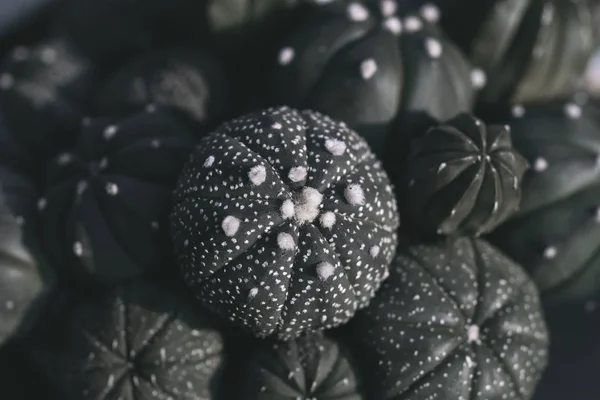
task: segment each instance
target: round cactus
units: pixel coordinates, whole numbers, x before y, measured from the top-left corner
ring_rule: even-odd
[[[490,240],[528,270],[548,301],[581,300],[594,295],[600,288],[600,258],[597,253],[600,246],[600,127],[600,108],[597,100],[582,106],[565,100],[522,107],[518,106],[513,109],[514,116],[511,122],[515,147],[527,158],[532,167],[525,176],[523,183],[523,197],[520,212],[500,227],[490,236]]]
[[[496,398],[515,399],[530,399],[546,365],[548,354],[548,336],[539,301],[537,289],[521,268],[484,241],[468,238],[458,238],[433,245],[419,245],[399,250],[390,270],[390,276],[370,305],[353,320],[353,336],[361,347],[373,384],[373,398],[387,400],[436,398],[454,400],[471,398],[477,400]]]
[[[412,217],[413,227],[426,234],[472,234],[479,235],[492,230],[517,210],[521,196],[521,182],[528,163],[512,146],[509,126],[487,126],[480,120],[468,114],[462,114],[430,130],[426,134],[414,140],[412,152],[407,161],[404,181],[402,185],[402,203],[406,206],[405,216]]]
[[[38,364],[64,393],[65,399],[90,400],[102,399],[111,396],[124,400],[146,399],[151,400],[177,399],[188,400],[204,399],[209,400],[217,398],[214,388],[224,361],[224,340],[218,324],[206,312],[193,307],[193,300],[182,294],[181,288],[169,285],[164,282],[160,285],[140,280],[110,288],[101,288],[77,295],[72,307],[62,311],[59,320],[52,321],[52,326],[42,324],[32,334],[31,342],[36,352],[46,360]]]
[[[154,52],[137,59],[121,68],[100,93],[97,100],[97,110],[103,114],[111,114],[127,112],[152,104],[168,107],[183,113],[203,127],[221,118],[225,111],[226,89],[220,67],[216,61],[204,53],[180,48],[172,48]]]
[[[37,203],[45,247],[53,263],[59,267],[76,268],[76,273],[90,275],[97,280],[112,280],[126,278],[164,267],[171,261],[167,221],[172,192],[178,175],[192,148],[191,136],[185,126],[169,112],[149,106],[146,111],[137,113],[120,120],[109,118],[85,119],[77,144],[71,151],[60,154],[46,165],[43,180],[44,191]]]
[[[174,246],[185,281],[206,306],[260,336],[276,335],[282,339],[292,338],[303,332],[330,328],[344,323],[352,317],[356,310],[366,306],[385,277],[397,242],[395,231],[399,223],[395,200],[387,176],[365,142],[346,126],[318,113],[281,107],[260,111],[226,123],[214,133],[203,139],[182,173],[175,195],[175,204],[171,217]]]
[[[480,101],[487,106],[521,103],[554,98],[571,94],[576,86],[594,49],[596,26],[592,11],[596,6],[593,1],[568,1],[556,0],[542,1],[520,0],[460,0],[452,7],[448,7],[448,14],[444,24],[449,34],[468,55],[473,64],[485,71],[488,77],[486,87],[480,92]]]
[[[376,152],[383,150],[387,135],[393,129],[395,135],[406,135],[401,121],[411,112],[425,112],[436,118],[444,120],[471,109],[476,86],[480,83],[478,79],[473,80],[470,66],[460,51],[448,40],[435,23],[439,17],[437,9],[431,4],[416,10],[405,2],[393,0],[385,0],[380,2],[338,1],[315,6],[302,25],[284,39],[276,56],[276,65],[272,77],[271,103],[313,109],[347,122],[349,126],[365,137]],[[393,124],[398,118],[400,126]]]
[[[319,333],[315,333],[287,342],[262,343],[250,357],[242,377],[243,384],[240,389],[244,399],[253,400],[284,400],[300,398],[313,398],[323,400],[361,400],[367,398],[362,395],[362,383],[354,365],[356,365],[354,360],[342,344]]]

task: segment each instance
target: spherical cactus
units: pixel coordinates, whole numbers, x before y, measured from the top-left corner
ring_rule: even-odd
[[[593,1],[568,1],[556,0],[542,1],[520,0],[460,0],[452,7],[448,7],[448,13],[444,15],[444,25],[449,34],[468,55],[474,65],[485,71],[488,77],[486,87],[480,92],[480,101],[485,105],[524,103],[544,99],[550,99],[571,94],[584,71],[595,44],[595,23],[592,10],[595,5]]]
[[[99,94],[97,101],[97,108],[101,114],[110,114],[127,112],[151,104],[155,104],[182,112],[202,127],[220,119],[225,111],[226,91],[224,79],[219,64],[208,55],[201,52],[177,48],[171,48],[148,54],[131,62],[120,69]]]
[[[548,335],[542,314],[536,288],[521,268],[484,241],[468,238],[459,238],[432,245],[421,245],[399,250],[390,270],[390,276],[370,305],[353,320],[353,336],[360,346],[359,353],[364,356],[366,370],[370,371],[373,384],[373,398],[385,400],[416,399],[530,399],[547,362]]]
[[[104,118],[85,120],[77,144],[72,151],[62,153],[46,165],[43,181],[44,193],[37,203],[46,250],[54,264],[68,268],[75,267],[75,272],[95,279],[108,281],[127,278],[165,267],[171,261],[167,222],[172,190],[182,167],[189,156],[192,146],[191,134],[181,122],[165,110],[150,107],[145,111],[133,114],[124,119]]]
[[[301,25],[282,41],[272,77],[271,103],[314,109],[346,122],[366,139],[376,152],[382,151],[388,134],[392,129],[395,135],[406,135],[401,122],[411,112],[426,112],[436,118],[444,120],[471,109],[477,78],[473,82],[471,68],[462,53],[448,40],[435,23],[439,17],[436,7],[429,5],[415,11],[402,1],[385,0],[380,2],[338,1],[316,6]],[[392,123],[399,120],[400,126]]]
[[[402,200],[399,202],[407,208],[403,214],[412,219],[414,228],[426,234],[472,234],[479,235],[492,230],[517,210],[521,196],[521,182],[528,163],[512,146],[509,126],[487,126],[480,120],[468,114],[462,114],[430,130],[426,134],[415,139],[413,143],[412,153],[406,161],[405,176],[401,186]]]
[[[329,328],[345,323],[357,310],[366,306],[384,279],[397,242],[395,231],[399,224],[395,200],[387,176],[365,142],[345,125],[318,113],[281,107],[260,111],[226,123],[214,133],[203,139],[182,173],[175,194],[175,204],[171,217],[174,246],[185,281],[206,306],[260,336],[276,335],[282,339],[292,338],[303,332]]]
[[[16,47],[0,67],[0,106],[8,124],[15,132],[16,137],[28,147],[44,156],[53,155],[55,151],[72,145],[84,113],[85,105],[97,83],[96,73],[90,62],[84,57],[65,38],[55,38],[30,48],[23,46]]]
[[[300,398],[316,398],[324,400],[360,400],[364,399],[362,383],[354,359],[343,345],[335,340],[316,333],[287,342],[271,342],[260,344],[247,362],[239,392],[243,394],[243,399],[254,400],[284,400]]]
[[[219,326],[206,311],[199,310],[193,306],[194,301],[182,294],[181,288],[168,285],[164,282],[160,285],[144,281],[136,281],[111,288],[102,288],[78,295],[71,308],[63,310],[59,320],[40,325],[29,338],[39,358],[43,355],[44,361],[39,364],[45,372],[65,394],[65,400],[94,400],[106,398],[108,395],[125,400],[146,399],[152,400],[175,399],[189,400],[196,399],[216,399],[215,384],[224,361],[224,340]]]
[[[557,101],[524,107],[520,106],[513,108],[514,117],[510,123],[513,130],[514,145],[528,160],[532,167],[525,176],[523,183],[523,197],[520,211],[491,235],[490,240],[527,269],[548,301],[583,300],[596,294],[600,288],[600,259],[598,252],[600,245],[600,103],[595,101],[582,106],[570,101]]]

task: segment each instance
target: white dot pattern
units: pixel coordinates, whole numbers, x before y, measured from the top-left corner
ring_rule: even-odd
[[[305,331],[326,329],[346,322],[358,309],[367,305],[377,289],[395,250],[396,231],[399,221],[394,196],[386,174],[363,140],[344,125],[315,112],[293,110],[285,106],[257,112],[232,121],[204,139],[185,168],[175,194],[175,206],[171,216],[174,243],[185,281],[206,306],[261,336],[275,334],[281,338],[291,338]],[[262,164],[267,170],[267,179],[257,191],[237,172],[241,167]],[[349,205],[344,198],[344,189],[351,184],[361,185],[365,201],[359,205]],[[230,237],[225,236],[220,224],[227,215],[236,215],[244,227]],[[317,265],[325,262],[334,266],[334,273],[323,281],[318,277]],[[295,244],[295,251],[281,251],[280,232],[289,234]],[[308,172],[305,180],[297,182],[289,179],[289,170],[301,166]],[[346,149],[337,156],[325,147],[327,140],[343,142]],[[375,260],[368,252],[373,245],[381,246],[381,253]],[[249,304],[247,293],[253,287],[259,288],[259,294]],[[209,155],[217,160],[208,170],[201,165]]]
[[[536,288],[521,268],[488,244],[479,240],[461,238],[453,241],[429,246],[414,246],[400,252],[393,263],[389,277],[372,303],[356,316],[353,336],[373,358],[367,367],[377,392],[372,398],[391,399],[530,399],[545,367],[548,356],[548,336]]]

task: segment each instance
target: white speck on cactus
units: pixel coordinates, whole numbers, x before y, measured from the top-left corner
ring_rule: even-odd
[[[556,247],[553,246],[549,246],[544,249],[544,253],[543,254],[545,259],[553,259],[555,258],[557,254],[557,250]]]
[[[402,30],[402,23],[399,18],[395,17],[390,17],[385,19],[383,22],[383,27],[395,35],[397,35],[401,34]]]
[[[265,182],[266,178],[266,168],[262,165],[257,165],[253,167],[249,171],[248,175],[250,180],[253,185],[258,186]]]
[[[472,84],[474,88],[479,89],[483,88],[486,84],[487,82],[487,78],[485,73],[482,69],[478,68],[476,68],[471,71],[471,75],[470,76]]]
[[[293,182],[300,182],[306,179],[307,175],[307,170],[306,168],[302,166],[297,166],[299,167],[292,167],[289,172],[288,174],[288,178]]]
[[[204,167],[210,167],[214,164],[215,158],[214,156],[208,156],[203,164]]]
[[[436,23],[439,21],[440,17],[440,11],[438,7],[432,4],[425,4],[421,9],[420,13],[423,18],[427,21],[431,23]]]
[[[3,73],[0,77],[0,89],[4,89],[4,90],[12,88],[14,84],[14,79],[12,75],[8,73]]]
[[[151,142],[151,146],[154,148],[159,148],[161,145],[161,141],[158,139],[153,139]]]
[[[148,104],[145,109],[145,110],[147,113],[151,113],[155,112],[157,108],[155,104]]]
[[[525,109],[523,105],[514,105],[512,108],[512,113],[513,117],[520,118],[524,116],[525,114]]]
[[[541,21],[542,25],[546,26],[552,23],[552,22],[554,18],[554,8],[553,4],[546,3],[544,6],[542,14]]]
[[[318,276],[321,281],[325,281],[333,275],[334,275],[335,271],[335,266],[328,262],[322,262],[317,265],[316,271]]]
[[[159,228],[159,223],[155,221],[152,221],[151,224],[151,228],[154,230],[158,230]]]
[[[474,363],[473,359],[469,356],[466,357],[466,362],[468,367],[471,368],[474,366],[475,366],[475,361]]]
[[[296,245],[292,236],[288,233],[284,232],[280,232],[277,237],[277,242],[278,246],[281,250],[288,251],[296,249]]]
[[[341,156],[339,155],[345,154],[344,153],[346,149],[346,144],[343,140],[329,138],[325,140],[325,148],[332,154],[336,156]]]
[[[442,172],[447,166],[447,164],[443,162],[438,166],[437,173],[438,173]]]
[[[112,388],[114,384],[115,378],[116,377],[112,374],[110,374],[107,381],[107,386],[108,388]]]
[[[381,14],[385,17],[389,17],[393,15],[397,12],[397,3],[393,0],[383,0],[380,2],[380,6]]]
[[[364,192],[362,188],[359,184],[354,183],[347,186],[344,191],[344,195],[346,200],[349,204],[356,206],[365,204],[365,196]]]
[[[469,325],[467,328],[467,339],[468,343],[480,343],[481,339],[480,338],[480,330],[479,326],[475,325]]]
[[[422,29],[423,25],[422,21],[417,17],[413,16],[410,16],[404,19],[404,26],[407,32],[412,33],[416,32]]]
[[[278,130],[280,130],[282,128],[282,124],[278,122],[277,122],[273,124],[272,123],[271,128]]]
[[[429,38],[425,41],[426,50],[428,54],[431,58],[437,59],[438,58],[442,55],[443,49],[442,45],[437,39]]]
[[[289,64],[293,59],[295,55],[295,52],[293,48],[289,47],[285,47],[279,51],[278,60],[279,64],[284,66]]]
[[[565,105],[564,110],[565,113],[568,118],[572,119],[576,119],[580,118],[582,114],[582,110],[580,106],[576,104],[572,103],[569,103]]]
[[[39,199],[38,198],[37,205],[38,210],[44,210],[47,205],[47,200],[43,197]]]
[[[281,214],[284,219],[288,219],[293,217],[295,213],[295,208],[294,204],[292,200],[286,199],[283,203],[280,209]]]
[[[81,242],[77,241],[73,243],[73,253],[77,256],[79,257],[83,255],[83,246]]]
[[[114,125],[110,125],[105,129],[103,133],[103,137],[107,140],[112,139],[110,138],[114,137],[118,130],[118,127]]]
[[[223,219],[222,224],[222,228],[226,236],[231,237],[232,237],[237,233],[240,226],[240,220],[237,218],[233,216],[227,216]]]
[[[320,222],[323,227],[327,229],[332,229],[336,221],[336,217],[334,213],[330,211],[327,211],[320,216]]]
[[[377,245],[375,245],[371,247],[369,251],[370,255],[375,258],[376,257],[379,255],[380,251],[380,247]]]
[[[546,159],[539,157],[541,158],[537,158],[534,162],[533,167],[536,172],[541,172],[545,171],[548,167],[549,165]]]
[[[248,293],[248,299],[252,299],[255,298],[259,291],[259,289],[255,287],[253,288],[251,288]]]
[[[361,62],[360,66],[361,74],[361,75],[364,80],[368,80],[372,78],[375,74],[377,71],[377,65],[374,59],[370,58]]]
[[[354,2],[349,4],[347,8],[347,12],[348,16],[352,21],[359,22],[367,20],[369,16],[369,12],[366,7],[359,3]]]
[[[185,239],[183,244],[185,248],[186,247],[189,246],[189,240],[187,239]]]

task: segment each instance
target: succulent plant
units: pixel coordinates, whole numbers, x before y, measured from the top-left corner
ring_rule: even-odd
[[[44,192],[37,202],[45,248],[53,263],[83,277],[87,275],[96,280],[111,281],[126,278],[161,269],[168,270],[171,257],[167,224],[172,191],[177,181],[177,177],[192,148],[191,135],[185,125],[167,111],[151,106],[144,110],[121,119],[109,118],[85,119],[76,147],[60,154],[45,166],[43,181]]]
[[[171,216],[172,233],[175,249],[184,279],[204,305],[259,336],[275,335],[282,339],[294,338],[303,332],[326,329],[345,323],[357,310],[366,306],[385,277],[397,242],[396,229],[399,223],[395,199],[386,174],[364,140],[344,125],[316,112],[294,110],[287,106],[259,111],[233,120],[203,139],[184,169],[175,192],[175,204]]]
[[[487,106],[521,103],[554,98],[571,94],[576,86],[594,49],[596,29],[592,11],[595,6],[593,1],[531,0],[486,0],[482,1],[462,0],[449,7],[445,27],[449,34],[468,55],[473,64],[487,73],[487,83],[480,93],[480,101]]]
[[[537,289],[521,268],[497,250],[482,240],[462,237],[430,245],[418,245],[400,249],[390,271],[390,276],[369,306],[358,314],[353,323],[353,336],[361,348],[357,352],[364,357],[365,367],[370,373],[373,398],[384,400],[441,399],[453,400],[466,399],[530,399],[547,362],[548,334],[541,310]]]
[[[78,294],[74,304],[63,311],[59,320],[49,325],[40,324],[30,338],[31,346],[45,358],[46,362],[40,364],[46,373],[65,395],[64,400],[97,400],[109,398],[128,400],[142,399],[155,400],[171,399],[192,400],[210,400],[215,398],[215,388],[224,360],[224,341],[219,325],[205,312],[194,307],[194,300],[189,298],[177,286],[141,280],[121,284],[113,288],[104,287]]]
[[[8,58],[0,66],[0,106],[6,122],[15,133],[15,137],[28,148],[45,157],[54,155],[56,151],[72,145],[85,112],[85,106],[97,82],[96,71],[89,61],[76,50],[66,38],[57,37],[31,47],[23,46],[15,47]]]
[[[600,181],[600,105],[596,100],[582,106],[570,101],[561,101],[514,107],[511,123],[515,148],[527,158],[532,167],[525,176],[523,183],[523,197],[520,211],[491,235],[490,240],[527,269],[548,301],[583,300],[597,293],[600,288],[600,259],[597,252],[600,247],[600,215],[599,208]]]
[[[436,118],[444,120],[471,109],[476,87],[480,82],[478,71],[473,71],[463,55],[446,37],[435,23],[440,16],[434,5],[426,5],[416,10],[405,2],[393,0],[385,0],[380,2],[341,1],[321,2],[306,17],[306,21],[282,40],[272,78],[271,103],[313,109],[347,122],[349,126],[365,137],[376,152],[382,152],[390,130],[395,135],[408,135],[402,121],[412,112],[425,112]]]
[[[246,365],[239,391],[243,398],[249,400],[284,400],[302,398],[313,398],[321,400],[365,400],[361,379],[356,369],[354,358],[348,353],[348,349],[337,340],[327,337],[320,333],[315,333],[286,342],[275,342],[269,341],[257,346]]]
[[[100,92],[97,99],[97,110],[102,114],[113,114],[130,112],[144,106],[154,104],[180,111],[202,127],[220,120],[224,113],[228,111],[225,106],[227,97],[224,77],[218,62],[203,52],[182,48],[168,48],[168,49],[156,51],[138,58],[122,67]]]
[[[489,232],[515,212],[518,208],[521,196],[521,182],[528,165],[527,161],[512,147],[510,126],[486,126],[480,119],[468,114],[462,114],[431,129],[424,135],[416,137],[412,145],[412,151],[406,162],[404,177],[400,191],[402,199],[400,203],[406,206],[402,213],[412,220],[414,228],[428,235],[437,234],[447,235],[456,234],[471,234],[478,235]]]

